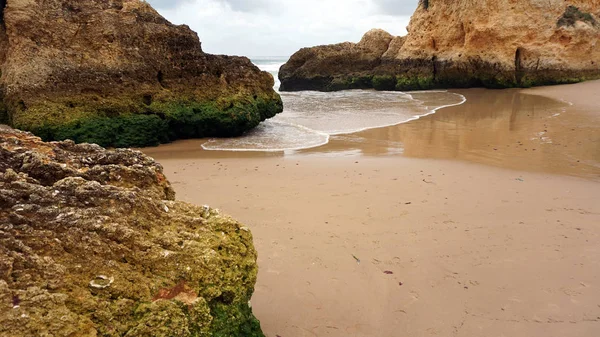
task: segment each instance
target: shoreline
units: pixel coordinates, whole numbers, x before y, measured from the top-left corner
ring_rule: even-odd
[[[300,129],[310,134],[317,135],[326,138],[318,143],[311,141],[306,141],[304,145],[294,146],[286,146],[280,142],[280,145],[284,147],[270,148],[260,148],[261,145],[255,144],[259,147],[249,148],[238,147],[236,148],[228,148],[226,139],[224,147],[213,146],[214,142],[219,143],[220,139],[210,139],[206,140],[200,145],[204,150],[211,151],[244,152],[283,152],[300,151],[316,149],[329,143],[332,137],[356,134],[365,131],[396,126],[401,124],[408,123],[435,113],[442,108],[457,106],[465,103],[466,99],[463,95],[445,90],[436,90],[424,91],[404,92],[364,90],[357,89],[357,90],[346,91],[340,92],[345,94],[352,93],[349,96],[358,109],[364,110],[366,114],[368,109],[364,107],[365,103],[360,100],[360,95],[366,94],[372,97],[376,97],[379,95],[403,96],[410,97],[411,102],[419,102],[419,106],[423,111],[413,111],[413,114],[407,114],[392,121],[379,120],[376,126],[368,122],[360,126],[356,125],[351,128],[341,128],[345,130],[325,131],[302,124],[297,124],[291,121],[279,120],[277,116],[273,119],[265,122],[271,126],[279,124],[279,128],[291,127]],[[457,102],[453,103],[449,102],[435,104],[429,100],[433,99],[426,94],[435,94],[436,93],[450,94],[448,96],[455,96]],[[309,91],[301,93],[281,93],[285,104],[293,105],[292,98],[285,95],[296,96],[305,94],[304,100],[310,100],[312,94],[327,95],[327,93]],[[328,101],[324,101],[320,104],[326,104],[335,106],[335,102]],[[246,138],[252,143],[252,136],[250,135]],[[425,95],[425,97],[414,98],[420,95]],[[374,109],[378,111],[380,107],[375,106]],[[288,110],[287,113],[294,114],[294,112]],[[340,93],[330,93],[334,96]],[[241,136],[242,140],[247,137]],[[344,112],[350,113],[350,110]],[[378,116],[373,119],[377,120]]]
[[[457,160],[531,172],[552,173],[583,177],[595,180],[600,179],[600,155],[596,152],[600,141],[600,108],[591,103],[583,107],[578,103],[569,105],[554,95],[554,92],[570,95],[574,101],[583,102],[590,91],[600,90],[600,81],[592,81],[579,84],[537,88],[532,95],[529,90],[515,89],[492,90],[480,89],[451,90],[467,97],[467,102],[459,106],[444,108],[437,113],[418,120],[390,128],[374,129],[335,139],[319,150],[325,153],[334,153],[350,147],[363,156],[395,155],[401,150],[402,155],[407,157]],[[376,142],[380,146],[369,146]],[[307,151],[304,153],[315,153],[318,151]],[[560,88],[567,88],[566,94]]]
[[[449,91],[461,95],[467,99],[460,105],[440,108],[435,112],[397,125],[370,129],[350,134],[330,135],[328,143],[313,148],[283,151],[223,151],[205,150],[201,147],[208,139],[180,141],[143,150],[149,155],[170,158],[221,158],[242,157],[246,158],[319,156],[338,157],[350,156],[357,157],[400,155],[408,157],[458,160],[534,172],[543,172],[585,177],[594,180],[600,179],[600,157],[595,150],[600,142],[600,108],[596,108],[586,97],[593,97],[592,93],[600,89],[600,81],[591,81],[578,84],[528,89],[506,89],[502,90],[466,89]],[[556,95],[570,95],[578,104],[569,105],[561,101],[562,97]],[[566,151],[571,151],[568,157],[562,154]]]

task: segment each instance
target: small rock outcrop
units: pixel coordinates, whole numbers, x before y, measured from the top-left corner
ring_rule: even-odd
[[[71,141],[45,143],[28,132],[0,129],[0,336],[22,337],[39,336],[162,336],[166,337],[193,336],[264,336],[249,304],[257,276],[256,253],[249,230],[238,222],[206,206],[200,207],[174,200],[174,191],[162,172],[161,166],[139,152],[131,150],[105,150],[97,145],[77,144]]]
[[[280,89],[284,91],[307,90],[333,90],[371,88],[373,86],[372,81],[374,71],[380,67],[385,54],[391,45],[398,46],[402,45],[403,37],[394,37],[385,31],[377,29],[367,32],[359,43],[348,42],[332,45],[309,48],[303,48],[292,56],[288,62],[281,67],[279,77],[282,83]]]
[[[326,91],[359,88],[373,88],[381,90],[409,90],[462,87],[486,87],[493,88],[524,87],[577,82],[600,77],[600,0],[536,0],[514,1],[488,0],[477,1],[457,0],[421,0],[408,28],[408,36],[394,37],[380,30],[369,31],[358,44],[351,43],[305,48],[295,53],[279,72],[282,91],[310,90]]]
[[[154,145],[178,139],[219,136],[237,136],[282,111],[282,100],[273,89],[274,81],[269,73],[261,71],[246,58],[210,55],[203,52],[197,34],[184,25],[172,25],[143,0],[0,0],[0,122],[32,132],[46,140],[60,140],[69,139],[114,147],[137,147]]]

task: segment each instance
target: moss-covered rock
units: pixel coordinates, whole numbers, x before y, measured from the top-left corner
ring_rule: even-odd
[[[12,124],[17,128],[30,131],[47,141],[52,141],[70,139],[78,143],[94,143],[107,147],[137,147],[152,146],[180,139],[211,137],[229,137],[238,136],[255,127],[262,121],[274,116],[282,110],[281,101],[257,96],[254,98],[247,99],[233,98],[223,98],[216,102],[201,103],[191,100],[175,100],[145,104],[126,99],[115,101],[103,100],[95,104],[87,104],[73,103],[73,99],[65,103],[44,103],[17,114]]]
[[[410,77],[400,76],[396,77],[395,90],[405,91],[420,90],[425,90],[435,88],[437,85],[433,77],[424,76]]]
[[[4,24],[0,26],[0,47],[7,53],[0,53],[0,91],[1,95],[0,122],[9,122],[13,127],[34,132],[47,140],[72,139],[77,142],[93,142],[112,147],[148,146],[183,138],[200,137],[226,137],[240,135],[283,110],[281,98],[273,89],[274,81],[269,73],[261,71],[246,58],[212,55],[203,52],[197,35],[186,26],[176,26],[164,19],[146,1],[132,0],[37,0],[27,1],[7,0],[4,12]]]
[[[373,77],[372,81],[372,85],[374,89],[379,90],[395,90],[396,88],[396,82],[397,84],[396,76],[392,75],[377,75]]]
[[[576,6],[571,5],[566,8],[564,13],[561,18],[557,22],[557,26],[574,26],[577,21],[587,22],[592,25],[596,25],[598,24],[596,20],[591,13],[587,12],[583,12]]]
[[[96,145],[77,145],[71,141],[46,143],[28,133],[11,130],[0,130],[0,336],[24,337],[37,336],[157,336],[165,337],[226,336],[263,337],[259,322],[253,315],[249,303],[257,277],[256,253],[249,228],[207,206],[200,207],[174,200],[174,192],[162,172],[161,166],[139,152],[130,150],[107,151]]]
[[[319,90],[328,91],[334,91],[354,89],[365,89],[372,88],[371,80],[371,76],[355,76],[353,77],[342,77],[331,80],[329,84],[325,88]]]

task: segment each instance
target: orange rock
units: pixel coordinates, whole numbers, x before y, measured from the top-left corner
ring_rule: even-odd
[[[280,70],[281,90],[334,90],[372,87],[384,90],[405,90],[481,86],[495,88],[516,87],[577,82],[600,77],[600,22],[600,0],[546,1],[503,1],[431,0],[421,2],[411,20],[406,37],[393,37],[380,30],[369,31],[357,45],[349,42],[336,45],[305,48],[294,54]]]

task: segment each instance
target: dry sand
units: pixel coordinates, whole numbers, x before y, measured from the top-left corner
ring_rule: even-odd
[[[333,336],[600,336],[600,160],[599,128],[600,100],[593,95],[600,89],[600,81],[571,86],[535,89],[528,96],[516,90],[502,91],[464,90],[472,105],[443,109],[434,115],[402,125],[337,138],[324,148],[287,155],[207,152],[198,150],[197,142],[181,142],[145,151],[162,163],[181,200],[219,207],[251,227],[259,254],[259,278],[252,304],[268,337]],[[547,130],[552,144],[528,136]],[[554,102],[538,95],[565,99],[575,105]]]

